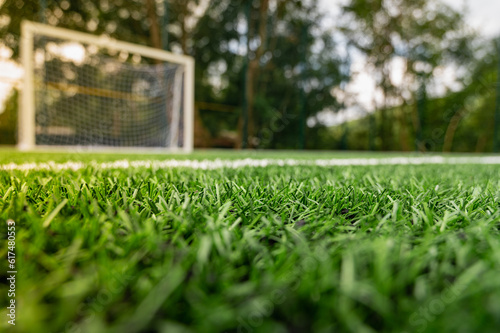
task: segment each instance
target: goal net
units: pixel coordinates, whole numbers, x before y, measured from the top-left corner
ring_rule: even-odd
[[[193,82],[194,63],[191,57],[183,56],[156,49],[68,30],[26,21],[22,24],[21,58],[25,71],[24,85],[22,90],[19,123],[19,148],[30,149],[40,146],[128,147],[155,148],[193,150]]]

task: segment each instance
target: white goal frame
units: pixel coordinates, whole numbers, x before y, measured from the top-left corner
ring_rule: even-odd
[[[40,147],[47,148],[54,148],[54,146],[46,146],[36,145],[35,97],[34,76],[34,34],[55,38],[59,38],[71,41],[94,45],[110,50],[121,51],[184,66],[183,95],[183,146],[176,149],[189,153],[193,150],[194,136],[194,60],[191,56],[180,55],[154,48],[117,40],[104,35],[98,36],[24,20],[21,24],[21,32],[20,53],[21,63],[24,69],[24,74],[22,82],[22,88],[19,95],[18,134],[18,149],[23,150],[33,150]],[[138,149],[142,151],[149,148],[137,147],[105,147],[110,150],[124,148],[128,150]],[[177,147],[166,147],[164,148],[152,148],[170,151]],[[70,148],[75,146],[58,147],[61,148]]]

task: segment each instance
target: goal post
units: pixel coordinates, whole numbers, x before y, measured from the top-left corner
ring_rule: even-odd
[[[194,60],[191,56],[180,55],[154,48],[116,40],[104,35],[98,36],[23,20],[21,27],[20,57],[24,72],[24,79],[19,99],[18,136],[18,149],[31,150],[41,147],[73,147],[78,146],[124,148],[158,148],[189,152],[193,151],[194,103]],[[43,42],[41,48],[34,44],[39,40]]]

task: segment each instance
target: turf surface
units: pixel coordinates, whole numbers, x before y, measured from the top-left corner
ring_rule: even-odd
[[[15,332],[407,332],[497,332],[500,325],[500,167],[493,165],[410,165],[406,166],[278,167],[205,170],[182,169],[155,170],[144,168],[98,170],[91,166],[77,171],[0,171],[0,216],[3,236],[7,232],[4,220],[13,219],[17,222],[16,252],[18,270],[16,299],[19,304]],[[6,152],[2,162],[85,160],[123,159],[121,155],[111,156],[21,154]],[[8,328],[6,320],[7,285],[0,285],[2,303],[0,329]],[[1,257],[7,257],[6,238],[2,236]],[[5,282],[7,268],[4,258],[0,274]],[[210,158],[217,155],[200,153],[195,158]]]

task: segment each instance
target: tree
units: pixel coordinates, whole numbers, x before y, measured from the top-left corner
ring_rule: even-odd
[[[345,79],[339,70],[343,60],[337,55],[332,35],[325,31],[321,25],[322,16],[317,1],[253,0],[213,0],[209,1],[189,0],[171,0],[160,2],[152,0],[110,1],[46,0],[47,5],[43,16],[50,25],[97,34],[107,34],[114,38],[140,44],[164,48],[162,34],[168,32],[169,40],[168,47],[171,51],[193,55],[196,60],[196,101],[214,102],[241,107],[244,92],[249,102],[250,116],[250,142],[261,147],[296,147],[302,90],[307,109],[306,118],[324,109],[337,107],[337,102],[329,91]],[[40,21],[40,2],[32,0],[23,0],[23,7],[19,8],[20,1],[7,0],[2,7],[2,14],[9,17],[8,23],[0,27],[0,37],[5,45],[14,50],[14,58],[18,55],[20,20],[25,19]],[[219,114],[203,115],[213,134],[222,128],[235,129],[238,114]],[[160,23],[165,12],[164,4],[168,5],[168,29]],[[244,73],[248,80],[245,91]],[[248,67],[243,66],[248,56]],[[244,9],[249,8],[247,16]]]
[[[340,70],[342,61],[334,49],[336,45],[331,34],[322,30],[318,0],[309,2],[276,0],[263,1],[259,0],[245,1],[213,0],[210,4],[205,14],[200,20],[193,38],[195,45],[195,56],[198,70],[197,89],[207,100],[232,105],[241,105],[243,98],[242,90],[246,83],[245,95],[249,110],[249,141],[260,147],[297,147],[297,134],[299,129],[300,91],[304,91],[304,99],[307,104],[307,118],[326,108],[335,108],[338,104],[329,91],[345,79]],[[215,78],[217,85],[206,84]],[[244,66],[248,56],[248,66]]]
[[[150,0],[114,1],[103,1],[89,0],[85,1],[67,0],[59,1],[47,0],[45,12],[41,13],[40,1],[30,0],[17,1],[13,0],[6,0],[2,7],[2,14],[9,18],[8,23],[0,27],[0,37],[3,43],[14,51],[14,57],[18,56],[18,51],[20,31],[20,21],[25,20],[42,21],[41,14],[48,24],[94,34],[107,34],[114,38],[144,45],[153,45],[150,43],[151,37],[150,28],[153,22],[148,17],[145,2]]]
[[[458,92],[446,97],[450,100],[449,104],[453,106],[448,109],[447,118],[449,119],[446,126],[442,152],[461,151],[472,151],[483,152],[493,150],[495,109],[497,94],[496,88],[498,75],[498,62],[499,46],[495,39],[487,42],[480,44],[476,53],[484,55],[479,57],[470,63],[464,79],[464,88]]]
[[[381,103],[375,106],[381,111],[380,137],[382,141],[381,149],[386,150],[390,148],[391,121],[387,116],[388,107],[398,105],[415,105],[414,114],[414,128],[417,133],[422,131],[424,125],[419,113],[418,106],[423,107],[427,84],[432,81],[436,69],[453,63],[459,66],[472,58],[471,44],[472,34],[465,26],[463,15],[438,0],[351,0],[343,9],[344,21],[341,25],[350,45],[363,54],[371,70],[382,99]],[[392,78],[395,61],[402,61],[402,81],[396,84]],[[407,132],[405,115],[399,113],[398,120],[403,133]],[[409,146],[408,142],[402,140],[405,147]],[[419,149],[426,149],[422,145]]]

